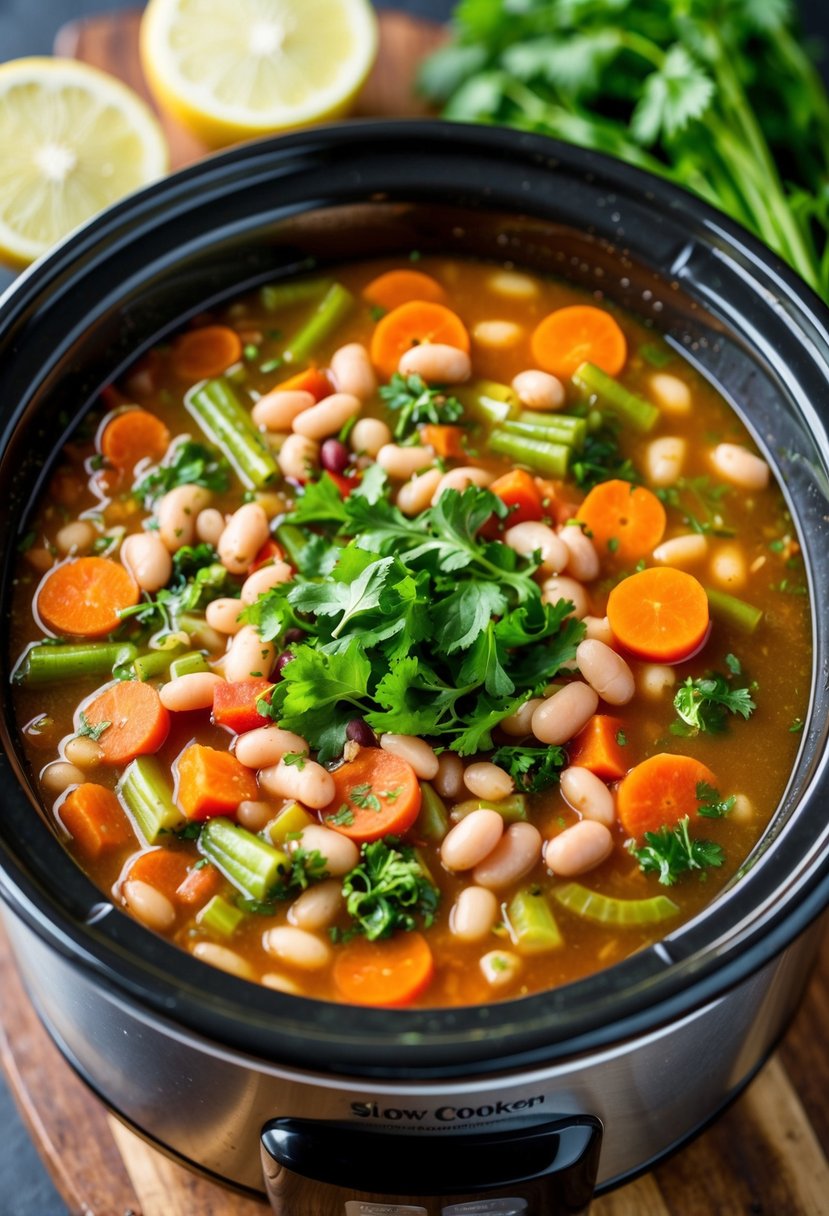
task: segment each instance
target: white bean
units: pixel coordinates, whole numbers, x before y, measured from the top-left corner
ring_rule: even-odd
[[[265,931],[262,941],[264,949],[285,964],[304,970],[318,970],[328,965],[331,958],[331,949],[322,939],[303,929],[291,926],[281,926]]]
[[[403,759],[412,767],[419,778],[425,780],[431,780],[437,775],[439,763],[437,757],[431,746],[423,740],[415,736],[393,733],[386,733],[380,737],[380,745],[382,749]]]
[[[83,770],[75,764],[63,761],[55,761],[46,766],[40,773],[40,782],[44,790],[50,793],[58,794],[63,792],[72,786],[82,784],[86,779]]]
[[[403,485],[397,493],[396,504],[401,511],[408,516],[415,516],[430,506],[435,493],[444,475],[440,469],[433,468],[413,477]]]
[[[196,536],[198,540],[216,547],[226,524],[225,518],[221,511],[215,508],[207,508],[199,512],[196,521]]]
[[[522,405],[531,410],[548,411],[558,411],[564,406],[566,397],[564,385],[555,375],[536,369],[527,369],[514,377],[511,386],[519,398]]]
[[[279,584],[289,582],[293,577],[293,570],[288,563],[278,558],[269,564],[255,571],[246,578],[241,590],[241,604],[252,604],[263,594]]]
[[[214,942],[200,941],[193,946],[192,951],[193,956],[203,962],[243,979],[254,981],[256,977],[254,969],[243,957],[233,950]]]
[[[491,987],[501,989],[514,982],[520,973],[522,965],[521,959],[511,951],[495,950],[483,955],[479,961],[479,965],[484,977]]]
[[[538,285],[534,278],[519,272],[510,270],[503,270],[493,273],[489,278],[487,286],[493,292],[511,299],[529,300],[535,298],[539,293]]]
[[[56,546],[64,554],[83,552],[91,546],[96,536],[96,531],[92,524],[83,520],[78,520],[63,526],[57,533],[55,539]]]
[[[189,484],[185,484],[168,491],[157,504],[156,513],[159,537],[170,552],[177,552],[181,547],[194,543],[197,516],[210,504],[211,494],[205,487]]]
[[[172,573],[172,560],[170,552],[158,535],[152,532],[142,532],[125,537],[120,549],[120,560],[142,590],[149,592],[157,591],[169,581]]]
[[[582,584],[572,578],[565,576],[555,576],[545,580],[542,586],[542,602],[550,604],[554,604],[562,600],[567,600],[573,603],[574,607],[570,615],[577,619],[581,619],[588,615],[590,605],[587,593]]]
[[[545,864],[556,875],[562,877],[574,877],[593,869],[609,858],[614,846],[613,834],[606,825],[594,819],[584,819],[547,842],[544,851]]]
[[[273,972],[269,972],[260,976],[260,983],[264,986],[276,991],[291,995],[303,995],[303,988],[293,980],[286,976]]]
[[[297,482],[304,482],[319,465],[319,444],[303,435],[291,434],[286,438],[277,455],[277,463],[284,477]]]
[[[255,627],[250,625],[245,625],[233,637],[223,661],[225,678],[232,683],[254,677],[269,677],[276,657],[276,649],[273,642],[266,642],[261,639]]]
[[[467,353],[455,347],[438,343],[423,343],[407,350],[400,358],[398,369],[402,376],[418,375],[428,384],[439,384],[446,385],[460,383],[468,379],[471,373],[471,361]]]
[[[747,570],[745,558],[742,551],[738,545],[730,544],[718,546],[710,561],[709,567],[712,578],[721,586],[728,590],[738,590],[744,587],[747,581]]]
[[[491,809],[482,808],[472,811],[451,829],[444,838],[440,849],[442,864],[451,871],[461,871],[470,870],[490,854],[498,843],[504,831],[504,821],[501,815]]]
[[[586,638],[597,640],[603,642],[608,646],[612,646],[614,642],[613,634],[607,617],[598,617],[589,615],[583,618],[586,629]]]
[[[692,398],[689,386],[681,379],[668,373],[657,372],[650,375],[648,383],[649,390],[656,403],[665,413],[674,416],[684,416],[691,412]]]
[[[539,741],[552,745],[561,745],[572,739],[595,713],[598,706],[598,695],[590,685],[576,681],[565,686],[543,701],[532,716],[532,732]]]
[[[437,793],[443,798],[450,800],[454,800],[460,797],[464,790],[463,778],[464,768],[460,757],[454,752],[446,751],[438,758],[438,770],[432,782]]]
[[[189,712],[212,707],[215,689],[226,681],[213,672],[193,672],[173,679],[163,685],[159,691],[159,697],[163,706],[171,712]]]
[[[174,924],[176,917],[174,905],[166,896],[149,883],[136,879],[129,879],[122,884],[122,897],[127,907],[137,919],[147,927],[159,932],[167,930]]]
[[[304,849],[307,854],[317,851],[326,859],[326,868],[331,876],[336,878],[345,875],[357,865],[359,858],[359,849],[356,843],[341,833],[322,825],[312,824],[303,829],[298,839],[291,847]]]
[[[570,766],[560,773],[560,791],[569,805],[586,819],[597,821],[611,829],[616,820],[615,804],[611,791],[600,778],[590,770],[579,766]]]
[[[653,550],[653,557],[655,561],[661,564],[683,569],[700,561],[706,556],[708,549],[708,539],[703,533],[691,533],[673,537],[663,542]]]
[[[567,575],[582,582],[588,582],[598,577],[600,566],[599,558],[592,541],[577,524],[567,523],[559,529],[558,536],[568,550],[567,567],[559,567],[566,570]]]
[[[398,480],[407,480],[415,473],[430,466],[434,462],[435,454],[434,448],[429,445],[405,447],[392,443],[387,443],[380,448],[376,455],[376,463],[392,478]]]
[[[270,535],[267,515],[261,505],[255,502],[250,502],[239,507],[230,518],[218,542],[218,553],[221,562],[232,574],[245,574]]]
[[[532,733],[532,718],[537,708],[543,704],[543,698],[532,698],[527,701],[513,714],[501,720],[499,727],[507,734],[513,737],[525,737]]]
[[[381,448],[391,443],[392,439],[392,432],[385,422],[375,418],[365,417],[357,420],[349,435],[349,443],[352,451],[356,454],[364,454],[372,458],[376,457]]]
[[[220,633],[228,635],[236,635],[243,627],[243,623],[239,618],[243,606],[239,599],[228,597],[221,597],[210,602],[205,609],[205,614],[208,625]]]
[[[478,322],[473,329],[472,335],[473,339],[478,345],[497,350],[503,350],[515,345],[521,341],[524,335],[524,331],[521,326],[512,321],[493,319]]]
[[[328,805],[335,798],[336,788],[330,773],[315,761],[306,760],[302,766],[285,764],[284,759],[259,771],[259,783],[261,788],[271,796],[297,800],[307,806],[317,809]]]
[[[273,490],[258,490],[255,495],[255,501],[263,508],[269,521],[282,514],[288,509],[289,504],[285,497]]]
[[[755,813],[755,809],[751,800],[744,793],[736,793],[735,800],[729,815],[729,820],[742,823],[749,822],[753,819]]]
[[[529,556],[540,550],[542,569],[551,573],[557,573],[564,570],[569,558],[569,550],[553,529],[544,523],[533,521],[525,521],[508,528],[503,535],[504,543],[522,556]]]
[[[504,890],[522,878],[532,870],[541,858],[542,844],[541,834],[535,826],[526,822],[518,822],[510,825],[493,851],[474,868],[472,876],[475,884],[496,891]]]
[[[654,664],[649,664],[640,668],[638,680],[640,691],[647,697],[654,700],[662,697],[666,691],[672,688],[676,682],[676,675],[674,669],[670,666]]]
[[[373,395],[377,387],[376,377],[368,352],[361,343],[350,343],[336,350],[330,361],[330,370],[338,392],[351,394],[364,402]]]
[[[262,769],[278,764],[285,754],[309,754],[310,750],[307,742],[297,734],[274,725],[262,726],[242,733],[236,739],[235,754],[240,763],[251,769]]]
[[[686,440],[677,436],[665,436],[652,440],[645,451],[645,466],[648,479],[651,485],[662,487],[674,485],[681,474],[687,451]]]
[[[328,928],[337,917],[343,903],[341,882],[335,880],[320,883],[304,891],[293,903],[289,909],[287,918],[291,925],[312,932]]]
[[[449,929],[453,936],[462,941],[472,943],[479,942],[489,935],[498,918],[499,912],[498,900],[493,891],[481,886],[470,886],[461,890],[450,912],[449,919]]]
[[[288,431],[299,414],[313,407],[316,403],[315,397],[309,392],[301,390],[282,390],[276,389],[262,396],[252,408],[252,418],[257,427],[273,432]]]
[[[730,443],[723,443],[716,446],[711,452],[709,458],[712,465],[717,473],[732,484],[745,489],[763,489],[768,485],[770,473],[768,463],[741,445]]]
[[[627,662],[611,648],[601,641],[586,639],[579,644],[576,653],[576,660],[580,671],[587,681],[608,704],[615,705],[627,704],[633,698],[635,686],[633,674]]]
[[[471,794],[484,800],[496,802],[508,797],[514,790],[514,782],[511,776],[504,770],[490,762],[483,761],[471,764],[464,771],[464,783]]]
[[[471,485],[482,487],[489,485],[493,479],[493,475],[485,469],[472,466],[459,466],[444,474],[438,483],[431,502],[436,503],[444,492],[451,489],[456,490],[461,493]]]
[[[257,833],[263,830],[274,817],[274,806],[268,802],[252,800],[244,800],[237,805],[236,818],[238,823],[249,831]]]
[[[84,736],[77,736],[68,740],[63,747],[63,755],[67,763],[83,770],[95,769],[101,764],[102,750],[99,744],[91,738]]]
[[[292,424],[293,432],[318,441],[337,434],[347,421],[359,414],[361,407],[361,400],[351,393],[339,392],[330,395],[296,417]]]

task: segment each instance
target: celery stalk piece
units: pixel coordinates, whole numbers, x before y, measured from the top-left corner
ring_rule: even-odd
[[[230,903],[220,895],[215,895],[208,902],[197,914],[196,921],[203,928],[227,937],[231,937],[245,916],[244,912]]]
[[[545,952],[563,947],[564,941],[546,898],[542,892],[536,888],[525,888],[518,891],[509,902],[506,912],[506,922],[513,943],[522,953],[532,954]]]
[[[136,658],[133,664],[133,668],[138,679],[142,681],[148,680],[157,676],[167,676],[172,663],[177,656],[182,654],[184,650],[183,645],[171,648],[151,651]]]
[[[260,290],[260,302],[267,311],[274,312],[280,309],[314,301],[319,299],[333,286],[333,279],[307,279],[298,281],[289,281],[282,283],[266,284]]]
[[[117,786],[118,795],[149,844],[156,844],[163,833],[173,831],[183,823],[185,817],[173,800],[171,789],[159,762],[150,756],[139,756],[127,766]]]
[[[555,478],[562,478],[566,474],[572,451],[571,446],[529,436],[512,434],[502,429],[492,430],[489,440],[489,449],[493,452],[506,456],[520,464],[528,466],[537,472]]]
[[[203,854],[209,858],[232,884],[245,895],[256,900],[263,900],[278,881],[281,875],[291,870],[290,860],[286,853],[223,817],[218,817],[208,821],[199,838],[199,847]]]
[[[711,615],[721,622],[737,629],[742,632],[750,634],[755,632],[763,617],[762,610],[742,600],[716,588],[705,587]]]
[[[454,394],[463,406],[466,414],[473,419],[490,426],[498,425],[517,414],[519,406],[518,396],[510,386],[489,380],[477,380],[455,388]]]
[[[209,665],[204,655],[199,651],[192,651],[174,658],[169,667],[170,678],[174,679],[189,674],[206,672],[210,670]]]
[[[339,283],[332,283],[309,320],[290,341],[283,353],[286,362],[295,363],[303,361],[332,334],[354,307],[355,300],[352,294]]]
[[[441,841],[449,830],[450,824],[445,804],[431,785],[427,782],[421,782],[421,808],[414,829],[415,836],[435,842]]]
[[[639,926],[658,923],[676,916],[679,912],[678,906],[664,894],[642,899],[622,899],[606,896],[573,881],[554,888],[552,893],[555,900],[573,914],[595,923],[612,925],[616,927]]]
[[[454,821],[460,820],[475,810],[482,809],[488,809],[495,810],[504,818],[505,822],[510,823],[529,820],[526,805],[526,796],[522,794],[515,794],[496,802],[478,798],[468,799],[454,805],[451,814]]]
[[[587,419],[579,418],[566,419],[563,415],[559,422],[541,425],[521,420],[506,420],[501,428],[508,433],[548,442],[558,443],[578,449],[583,447],[587,431]]]
[[[236,471],[246,488],[255,489],[265,486],[276,476],[277,467],[273,454],[251,420],[250,414],[227,379],[221,378],[204,382],[189,391],[185,398],[185,406],[205,434],[217,445]]]
[[[539,411],[521,410],[516,418],[510,420],[510,425],[514,424],[569,434],[572,438],[574,446],[580,446],[583,442],[589,428],[587,418],[579,415]]]
[[[133,661],[138,653],[136,647],[130,643],[101,642],[55,644],[41,643],[30,646],[15,669],[13,676],[14,682],[30,686],[37,686],[65,682],[89,676],[111,675],[116,667]]]
[[[295,836],[306,828],[318,822],[311,814],[298,804],[294,802],[283,808],[272,822],[266,827],[265,832],[269,841],[276,846],[284,846],[289,838]]]
[[[580,365],[573,374],[572,379],[575,385],[589,397],[595,397],[601,408],[614,414],[622,421],[641,433],[646,433],[652,430],[661,416],[659,409],[650,402],[629,391],[616,380],[591,363],[585,362]]]

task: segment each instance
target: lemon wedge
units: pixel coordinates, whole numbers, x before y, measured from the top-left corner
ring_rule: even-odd
[[[150,0],[142,19],[140,44],[143,69],[157,102],[212,148],[333,118],[346,112],[372,67],[377,47],[377,22],[369,0]]]
[[[102,72],[68,59],[25,58],[0,65],[0,259],[15,267],[25,266],[80,224],[121,197],[163,175],[168,169],[168,151],[160,125],[144,102],[128,88]]]

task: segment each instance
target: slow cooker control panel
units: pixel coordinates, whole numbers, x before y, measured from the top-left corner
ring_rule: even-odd
[[[262,1162],[268,1195],[276,1216],[399,1216],[577,1216],[586,1212],[593,1194],[601,1141],[601,1123],[588,1115],[558,1119],[522,1128],[456,1133],[405,1133],[372,1129],[352,1123],[283,1118],[271,1121],[262,1132]]]

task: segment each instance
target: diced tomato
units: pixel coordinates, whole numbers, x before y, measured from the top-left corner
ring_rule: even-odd
[[[250,568],[251,573],[255,572],[263,567],[271,564],[277,560],[284,560],[284,551],[274,539],[268,538],[258,551]]]
[[[224,727],[235,733],[239,734],[270,723],[271,719],[261,714],[257,707],[258,700],[268,698],[274,682],[263,677],[252,677],[241,681],[217,683],[214,692],[212,717],[214,724]]]
[[[347,498],[360,483],[361,479],[361,473],[349,475],[340,474],[329,470],[327,474],[332,481],[334,482],[343,498]]]
[[[540,521],[544,514],[540,492],[532,475],[521,469],[514,469],[510,472],[499,478],[489,486],[490,491],[502,500],[511,511],[504,523],[508,528],[519,523],[531,521]]]

